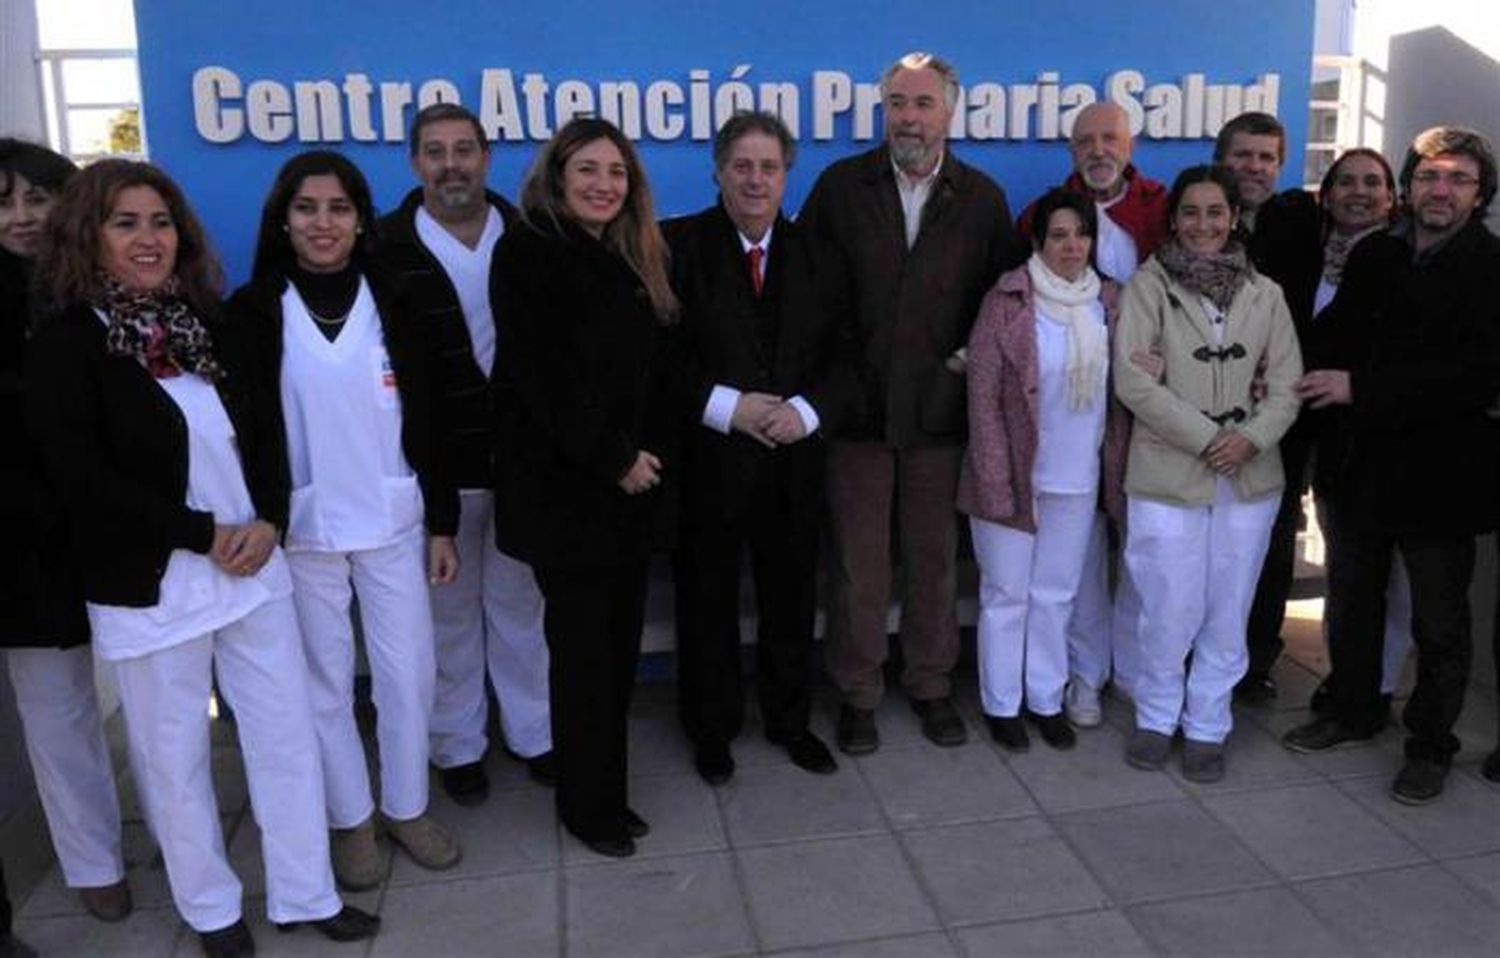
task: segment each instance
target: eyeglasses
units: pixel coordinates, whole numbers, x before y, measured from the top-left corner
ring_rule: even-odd
[[[1477,186],[1479,179],[1467,173],[1459,171],[1448,172],[1429,169],[1419,171],[1413,174],[1412,181],[1425,186],[1431,186],[1443,181],[1453,188],[1468,188]]]

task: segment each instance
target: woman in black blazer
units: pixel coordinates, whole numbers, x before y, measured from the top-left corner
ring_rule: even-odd
[[[41,468],[34,440],[26,428],[22,391],[22,371],[34,312],[29,287],[46,217],[66,182],[78,171],[70,160],[44,147],[11,139],[0,140],[0,322],[3,326],[3,345],[0,349],[0,445],[9,452],[0,471],[0,501],[9,559],[0,583],[0,648],[8,648],[8,664],[28,753],[64,881],[77,891],[87,911],[105,921],[118,921],[130,913],[132,904],[121,852],[121,823],[114,775],[98,705],[85,604],[59,503]]]
[[[522,187],[523,224],[506,232],[499,245],[492,298],[498,319],[497,359],[493,382],[497,428],[496,534],[501,549],[533,565],[546,602],[545,625],[551,656],[550,695],[559,774],[556,804],[563,826],[598,853],[622,858],[649,828],[626,804],[627,713],[640,647],[648,558],[668,520],[662,514],[662,482],[670,469],[674,427],[668,379],[667,333],[679,307],[667,280],[665,245],[655,221],[644,171],[631,144],[613,125],[595,118],[570,121],[539,153]]]
[[[218,267],[177,184],[149,164],[104,159],[71,180],[49,220],[37,278],[42,295],[63,307],[40,324],[27,369],[27,403],[51,480],[62,498],[98,654],[113,663],[141,800],[164,858],[175,904],[210,956],[253,954],[253,941],[241,915],[242,887],[227,862],[209,770],[208,703],[213,673],[236,716],[254,813],[263,836],[269,918],[284,927],[308,922],[338,941],[373,936],[379,919],[340,903],[329,863],[317,745],[287,566],[276,541],[287,518],[277,511],[275,449],[253,414],[258,400],[232,352],[214,338]]]

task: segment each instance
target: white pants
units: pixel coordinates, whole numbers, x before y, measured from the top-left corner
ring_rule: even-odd
[[[1233,728],[1230,704],[1233,687],[1248,667],[1245,626],[1280,499],[1274,495],[1248,502],[1240,500],[1227,480],[1220,478],[1213,506],[1185,507],[1131,497],[1128,501],[1126,562],[1143,604],[1140,622],[1140,669],[1134,684],[1137,728],[1172,735],[1180,725],[1187,739],[1220,744]],[[1190,652],[1193,658],[1190,673],[1184,666]]]
[[[433,630],[426,572],[426,536],[419,530],[390,545],[351,553],[288,552],[294,584],[294,597],[309,668],[316,731],[321,750],[330,828],[352,828],[371,816],[374,806],[365,754],[353,711],[355,649],[350,600],[357,592],[377,718],[382,810],[388,817],[406,821],[424,814],[428,800],[428,727],[432,711],[435,677]]]
[[[1070,678],[1099,691],[1111,677],[1116,688],[1130,696],[1137,667],[1139,597],[1123,560],[1118,563],[1113,598],[1109,586],[1110,558],[1107,530],[1107,515],[1097,511],[1089,540],[1083,572],[1068,629],[1069,668]]]
[[[437,663],[435,698],[430,730],[432,762],[442,769],[479,761],[487,749],[486,729],[488,706],[485,685],[486,671],[499,703],[501,724],[508,749],[527,759],[541,754],[552,748],[548,685],[548,654],[543,627],[544,602],[530,566],[499,551],[495,541],[492,492],[465,489],[456,543],[460,558],[459,577],[451,584],[433,586],[431,592]]]
[[[121,850],[121,822],[116,785],[96,692],[93,656],[89,645],[66,648],[20,648],[9,651],[9,669],[28,754],[65,883],[72,888],[103,887],[120,881],[125,873]]]
[[[1399,550],[1393,550],[1390,579],[1387,587],[1383,653],[1383,669],[1381,692],[1391,695],[1395,692],[1408,656],[1414,646],[1411,628],[1412,606],[1410,585]]]
[[[185,921],[199,933],[225,928],[241,918],[242,887],[227,861],[212,780],[207,709],[213,673],[235,716],[254,816],[261,830],[267,887],[267,916],[274,922],[315,920],[336,914],[341,907],[330,865],[322,782],[303,657],[292,601],[275,598],[217,632],[150,654],[113,663],[142,801],[164,859],[175,905]]]
[[[982,703],[986,715],[1011,718],[1019,714],[1023,699],[1030,712],[1048,716],[1061,712],[1063,691],[1068,675],[1067,625],[1071,615],[1095,511],[1095,495],[1037,494],[1034,505],[1038,533],[1034,535],[977,518],[970,519],[976,558],[980,568],[980,609],[977,633]]]

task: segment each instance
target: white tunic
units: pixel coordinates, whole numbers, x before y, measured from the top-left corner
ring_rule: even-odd
[[[289,283],[283,298],[283,356],[280,387],[285,420],[292,485],[290,519],[285,543],[288,551],[348,552],[378,548],[391,544],[421,526],[424,504],[416,478],[401,448],[402,416],[394,369],[384,344],[379,316],[367,283],[362,278],[355,303],[339,335],[331,342],[320,332],[294,285]]]
[[[1058,494],[1092,495],[1096,491],[1100,473],[1099,450],[1103,439],[1106,402],[1105,378],[1101,377],[1093,403],[1085,409],[1071,409],[1067,368],[1067,329],[1044,315],[1039,305],[1035,319],[1038,363],[1038,446],[1033,472],[1033,485],[1037,491]],[[1094,310],[1101,325],[1105,322],[1102,307],[1095,303]]]
[[[452,235],[422,207],[418,207],[415,217],[416,229],[423,243],[443,267],[458,295],[462,313],[469,331],[476,363],[487,378],[492,374],[496,339],[496,328],[489,293],[489,278],[493,251],[504,230],[503,219],[494,207],[490,206],[484,229],[475,248],[471,249]]]
[[[161,583],[158,604],[148,608],[87,604],[95,646],[103,659],[114,661],[138,657],[193,640],[236,622],[271,599],[291,594],[291,576],[279,549],[254,577],[233,576],[220,570],[208,556],[177,548],[171,552]],[[192,509],[212,512],[218,524],[238,525],[255,519],[255,510],[244,480],[233,427],[214,387],[198,375],[187,374],[156,380],[181,411],[188,429],[188,486],[186,504]]]

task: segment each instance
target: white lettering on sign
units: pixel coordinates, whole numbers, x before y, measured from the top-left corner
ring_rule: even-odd
[[[599,115],[613,122],[631,139],[707,141],[738,110],[761,110],[778,114],[795,136],[826,142],[842,135],[857,142],[876,139],[879,87],[837,70],[814,70],[808,80],[810,126],[803,130],[803,85],[788,80],[754,78],[752,64],[737,64],[720,74],[697,67],[676,78],[613,77],[595,82],[496,67],[482,69],[475,94],[476,113],[491,140],[543,141],[577,115]],[[954,139],[1028,141],[1066,139],[1081,108],[1102,99],[1124,107],[1133,135],[1157,140],[1213,138],[1226,121],[1245,111],[1278,112],[1280,75],[1267,71],[1248,83],[1209,83],[1205,73],[1189,73],[1174,81],[1150,82],[1140,69],[1120,69],[1106,74],[1101,85],[1067,81],[1059,70],[1040,71],[1033,82],[1006,84],[984,79],[961,90],[950,132]],[[365,72],[348,73],[341,77],[244,78],[224,65],[208,65],[192,74],[195,130],[206,141],[226,145],[246,138],[276,144],[294,137],[302,143],[403,142],[414,111],[436,102],[463,103],[459,83],[447,77],[428,78],[417,85],[403,78],[374,80]]]

